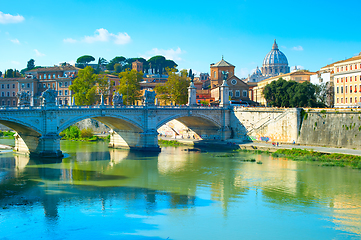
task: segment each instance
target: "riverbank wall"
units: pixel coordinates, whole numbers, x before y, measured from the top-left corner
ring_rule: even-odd
[[[361,110],[347,109],[303,109],[305,110],[300,129],[300,133],[297,142],[298,144],[333,147],[340,147],[352,149],[361,149]]]

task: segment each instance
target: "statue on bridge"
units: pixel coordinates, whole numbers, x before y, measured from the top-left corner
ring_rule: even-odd
[[[40,99],[41,97],[42,103],[41,105],[44,106],[51,107],[56,106],[56,103],[57,91],[50,88],[47,89],[47,90],[42,93]]]
[[[143,97],[143,104],[147,106],[154,106],[155,104],[155,100],[156,92],[152,91],[145,90]]]
[[[123,104],[123,95],[121,94],[118,93],[120,92],[116,92],[113,94],[112,103],[113,101],[113,106],[122,106]]]
[[[18,102],[18,106],[26,107],[30,106],[30,94],[27,92],[23,90],[24,91],[19,91],[17,94]]]

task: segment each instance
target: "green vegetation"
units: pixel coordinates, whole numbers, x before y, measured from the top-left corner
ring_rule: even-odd
[[[164,100],[166,104],[167,100],[174,102],[176,104],[186,104],[188,100],[188,87],[190,82],[188,79],[188,74],[187,70],[183,70],[178,73],[176,69],[172,68],[174,69],[166,68],[169,78],[168,76],[168,81],[164,84],[157,84],[155,88],[155,90],[157,94],[158,99]]]
[[[85,69],[79,70],[78,77],[74,80],[72,85],[70,85],[69,89],[74,92],[75,104],[78,105],[92,105],[100,101],[100,94],[107,95],[110,89],[111,85],[106,76],[102,75],[95,74],[93,68],[88,65]]]
[[[70,126],[59,134],[62,139],[62,140],[66,140],[85,141],[99,141],[108,140],[110,139],[110,135],[109,135],[106,137],[102,137],[94,136],[92,129],[89,128],[80,130],[77,126]]]
[[[185,145],[175,140],[167,140],[159,139],[158,142],[159,145],[166,146],[173,146],[175,147]]]
[[[90,62],[95,61],[95,58],[92,56],[88,55],[84,55],[80,57],[79,57],[76,62],[79,64],[83,64],[86,65]]]
[[[9,137],[14,138],[15,132],[9,131],[0,131],[0,137]]]
[[[120,82],[118,86],[117,87],[117,91],[121,94],[123,95],[123,101],[125,105],[133,105],[137,102],[136,101],[140,99],[141,95],[140,86],[140,82],[141,82],[143,78],[143,74],[140,72],[135,71],[137,70],[127,70],[119,74]]]
[[[277,81],[273,81],[264,88],[263,93],[267,102],[270,106],[279,107],[322,107],[325,105],[321,102],[318,102],[316,98],[316,88],[312,83],[308,82],[299,83],[294,81],[287,81],[281,78],[280,77]]]
[[[293,148],[292,150],[288,149],[279,149],[271,155],[274,157],[285,157],[297,161],[314,161],[321,162],[323,166],[338,166],[342,167],[349,166],[357,169],[361,169],[361,156],[334,153],[332,154],[316,152],[311,150],[311,151]]]

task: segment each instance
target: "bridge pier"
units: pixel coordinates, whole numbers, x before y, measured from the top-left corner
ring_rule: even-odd
[[[141,151],[161,152],[161,150],[158,144],[158,132],[155,130],[150,130],[143,132],[135,132],[123,130],[112,130],[110,134],[110,140],[109,147],[114,148],[120,148],[131,149]]]
[[[56,134],[48,134],[40,137],[15,134],[15,145],[14,150],[19,153],[28,154],[32,157],[49,158],[61,158],[64,156],[60,150],[60,136]]]

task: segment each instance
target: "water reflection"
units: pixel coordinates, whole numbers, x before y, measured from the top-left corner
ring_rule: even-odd
[[[222,209],[222,217],[224,221],[233,219],[235,212],[248,205],[250,210],[257,214],[257,204],[269,210],[280,212],[301,212],[308,216],[320,215],[323,220],[317,217],[319,225],[326,219],[334,224],[334,229],[361,235],[361,191],[359,187],[361,182],[360,171],[346,168],[327,168],[311,163],[289,161],[285,159],[274,159],[264,155],[255,155],[247,153],[235,153],[234,157],[218,157],[216,152],[188,152],[181,148],[166,147],[159,155],[146,156],[128,151],[116,149],[108,149],[106,143],[77,143],[63,141],[62,146],[69,156],[58,163],[45,164],[29,159],[25,156],[9,153],[0,156],[0,206],[5,206],[10,211],[17,211],[17,207],[22,206],[27,209],[41,207],[44,215],[50,225],[54,226],[66,218],[65,213],[78,218],[67,209],[77,212],[84,212],[88,215],[100,217],[115,212],[122,212],[122,221],[129,221],[138,224],[133,227],[142,225],[134,214],[153,216],[165,209],[182,209],[188,212],[202,207]],[[256,164],[239,160],[253,158],[264,163]],[[272,219],[272,215],[263,217]]]

